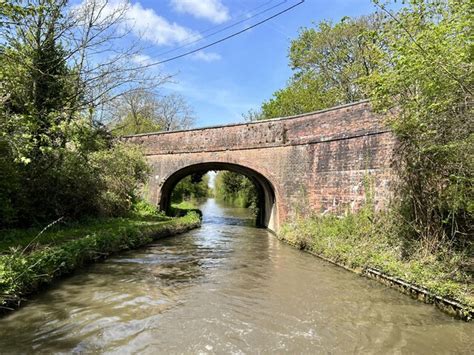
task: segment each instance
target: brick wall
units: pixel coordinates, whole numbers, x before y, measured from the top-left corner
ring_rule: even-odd
[[[152,167],[153,172],[145,194],[152,202],[159,203],[163,196],[163,186],[176,172],[194,166],[203,168],[209,163],[214,163],[214,167],[226,169],[226,164],[235,164],[244,168],[243,172],[255,172],[268,181],[274,190],[275,201],[273,229],[277,229],[292,213],[310,210],[318,211],[333,210],[343,205],[356,210],[365,200],[365,180],[370,176],[375,191],[375,203],[381,209],[389,198],[392,175],[390,165],[395,145],[395,137],[383,126],[382,118],[371,111],[368,102],[361,102],[309,114],[280,119],[183,131],[148,134],[127,137],[124,139],[142,146]]]

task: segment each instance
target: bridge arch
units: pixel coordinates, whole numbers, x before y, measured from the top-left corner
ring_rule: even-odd
[[[189,165],[174,172],[167,177],[161,187],[159,205],[161,210],[165,211],[169,211],[171,200],[171,195],[174,188],[180,180],[189,175],[199,173],[204,174],[210,171],[220,171],[224,170],[238,173],[244,175],[252,181],[256,188],[258,196],[258,211],[256,219],[257,226],[269,228],[271,230],[275,230],[277,225],[277,208],[275,188],[268,178],[259,172],[251,168],[239,164],[222,162],[205,162]]]
[[[282,225],[288,222],[298,214],[337,212],[349,208],[356,210],[365,204],[366,199],[365,180],[370,173],[374,193],[373,201],[376,208],[380,209],[387,205],[393,193],[393,159],[398,146],[397,140],[385,125],[384,117],[372,112],[369,102],[364,101],[291,117],[194,129],[182,131],[149,133],[123,137],[124,141],[140,146],[151,168],[151,174],[143,189],[143,197],[152,203],[166,209],[169,204],[170,194],[174,185],[183,177],[197,171],[226,169],[242,173],[250,178],[261,191],[264,208],[258,222],[278,233]]]

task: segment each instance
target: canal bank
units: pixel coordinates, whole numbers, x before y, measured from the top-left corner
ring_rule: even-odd
[[[49,225],[47,229],[41,231],[33,230],[11,230],[3,233],[0,237],[0,314],[16,309],[26,300],[25,296],[32,294],[60,277],[71,273],[84,266],[123,251],[138,248],[146,245],[159,238],[179,234],[200,226],[200,216],[192,211],[187,214],[174,218],[158,215],[138,216],[127,218],[99,219],[68,226]]]
[[[474,330],[471,324],[460,322],[428,305],[422,304],[378,283],[355,275],[281,242],[266,230],[252,227],[253,219],[247,210],[234,208],[209,200],[199,208],[203,211],[203,226],[175,237],[156,240],[146,247],[117,254],[101,263],[95,263],[69,277],[58,281],[23,307],[0,320],[0,349],[8,353],[44,352],[48,353],[83,352],[144,353],[268,353],[272,352],[315,353],[468,353],[473,346]]]
[[[386,226],[376,219],[381,216],[375,216],[369,211],[364,209],[356,213],[343,216],[316,216],[304,218],[295,218],[292,222],[285,224],[278,235],[279,239],[293,246],[354,273],[373,279],[425,303],[433,304],[442,311],[468,322],[474,318],[474,299],[472,279],[472,272],[469,268],[473,259],[469,255],[469,247],[465,250],[456,250],[452,248],[446,248],[428,254],[419,241],[402,239],[394,233],[387,232]]]

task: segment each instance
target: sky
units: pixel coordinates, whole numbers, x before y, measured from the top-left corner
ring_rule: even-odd
[[[200,127],[225,124],[243,121],[242,114],[259,107],[264,100],[268,100],[276,90],[283,88],[291,75],[287,55],[291,40],[296,38],[301,27],[310,27],[322,20],[339,21],[342,17],[368,14],[376,10],[370,0],[306,0],[304,3],[286,13],[231,39],[186,57],[162,64],[154,70],[169,74],[175,74],[172,83],[165,84],[160,90],[163,94],[178,93],[184,97],[194,111],[196,119],[195,127]],[[134,21],[132,28],[140,38],[145,49],[142,55],[134,59],[145,62],[158,61],[192,50],[244,28],[290,6],[299,2],[299,0],[170,0],[131,0],[128,17]],[[181,49],[177,48],[204,35],[243,20],[271,6],[276,8],[219,34]]]

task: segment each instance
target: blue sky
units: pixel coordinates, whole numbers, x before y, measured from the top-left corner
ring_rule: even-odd
[[[273,92],[284,86],[291,74],[288,64],[287,54],[291,39],[296,38],[300,28],[325,19],[337,21],[346,16],[354,16],[372,13],[375,9],[370,0],[306,0],[302,5],[274,19],[243,34],[196,54],[161,65],[159,69],[166,73],[175,73],[174,83],[165,84],[162,93],[176,92],[184,96],[196,114],[196,127],[230,123],[242,121],[241,114],[259,106],[261,102],[271,97]],[[208,29],[217,26],[226,26],[242,19],[252,13],[254,9],[265,4],[269,7],[278,4],[283,0],[144,0],[137,1],[131,0],[131,17],[135,18],[137,31],[141,30],[143,44],[147,47],[143,55],[143,60],[161,60],[208,43],[266,17],[267,13],[233,29],[191,46],[163,56],[158,54],[174,49]],[[272,14],[298,2],[298,0],[289,0],[267,14]]]

